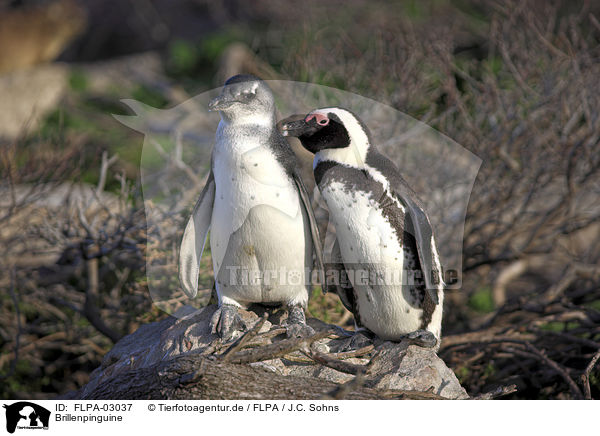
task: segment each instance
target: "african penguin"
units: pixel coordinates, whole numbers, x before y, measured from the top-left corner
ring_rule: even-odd
[[[209,103],[209,110],[220,112],[221,120],[218,126],[208,179],[186,227],[180,249],[179,274],[182,287],[188,296],[194,297],[197,292],[199,265],[207,235],[210,229],[210,243],[219,308],[211,320],[212,331],[229,341],[237,331],[245,328],[236,309],[253,303],[282,304],[288,307],[288,336],[301,336],[314,333],[306,324],[304,310],[308,302],[313,249],[316,255],[318,269],[322,271],[322,259],[318,231],[307,192],[299,174],[296,158],[288,143],[277,129],[274,98],[268,86],[259,78],[249,75],[238,75],[227,80],[220,95]]]
[[[430,222],[419,198],[407,184],[391,161],[377,151],[367,128],[356,115],[346,109],[333,107],[314,110],[299,121],[286,122],[282,126],[284,136],[297,136],[305,148],[315,154],[313,166],[315,180],[327,205],[336,230],[336,242],[332,253],[333,259],[326,280],[330,282],[332,270],[347,276],[348,284],[333,287],[346,307],[354,313],[357,325],[367,329],[384,340],[399,340],[406,337],[423,346],[438,348],[440,341],[443,298],[443,284],[441,267]]]

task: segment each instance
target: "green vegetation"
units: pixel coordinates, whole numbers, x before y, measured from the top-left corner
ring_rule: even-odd
[[[468,367],[464,366],[458,366],[458,367],[454,369],[455,374],[461,384],[465,383],[468,379],[470,375],[471,372]]]
[[[87,78],[84,72],[80,70],[73,70],[70,75],[69,80],[69,84],[72,91],[79,92],[83,92],[87,90],[88,84]]]
[[[580,326],[580,323],[575,321],[571,322],[566,322],[554,321],[546,323],[540,325],[540,329],[542,330],[554,332],[566,332],[570,330],[574,329]]]
[[[160,93],[153,89],[145,85],[140,85],[131,92],[131,97],[147,105],[157,108],[164,108],[168,104],[168,100]]]
[[[181,74],[190,74],[196,67],[200,58],[200,54],[197,45],[185,40],[175,40],[170,43],[168,49],[168,57],[167,64],[169,67],[171,73],[176,75]]]
[[[475,311],[481,313],[488,313],[494,310],[494,305],[491,288],[487,287],[483,287],[478,290],[472,294],[469,298],[468,303],[469,307]]]
[[[308,306],[308,312],[311,316],[326,322],[331,323],[340,318],[346,311],[338,297],[332,293],[323,294],[322,290],[320,286],[315,286],[312,291]]]

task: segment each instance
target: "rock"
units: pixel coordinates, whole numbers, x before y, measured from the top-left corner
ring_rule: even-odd
[[[56,107],[67,90],[68,74],[68,68],[62,64],[50,64],[35,68],[16,71],[0,76],[0,119],[0,138],[14,139],[36,129],[45,116]]]
[[[77,393],[78,398],[88,398],[99,386],[117,376],[135,369],[149,368],[184,355],[190,355],[207,351],[218,337],[209,330],[209,320],[216,309],[214,304],[199,310],[194,310],[180,318],[170,317],[162,321],[141,326],[137,331],[121,339],[104,358],[100,366],[91,374],[90,382]],[[468,399],[466,391],[461,387],[455,375],[433,351],[404,343],[380,342],[375,344],[380,351],[364,381],[365,387],[380,390],[401,390],[427,392],[451,399]],[[352,380],[354,376],[315,363],[297,352],[283,358],[251,363],[250,366],[263,369],[281,376],[320,378],[329,382],[344,383]],[[342,340],[325,338],[314,345],[320,352],[339,351]],[[260,319],[256,312],[240,310],[241,315],[248,328],[252,328]],[[276,314],[270,316],[261,329],[261,333],[269,331],[273,325],[282,323]],[[309,319],[309,323],[317,332],[335,327],[314,319]],[[368,363],[369,358],[348,358],[344,361],[362,366]],[[283,334],[271,340],[276,342],[285,338]],[[256,309],[260,316],[266,309]]]
[[[53,60],[79,35],[84,31],[87,21],[85,10],[76,0],[54,0],[56,1],[34,2],[14,8],[3,9],[0,15],[0,74],[26,68]],[[32,6],[31,3],[39,3]]]
[[[161,59],[159,53],[149,52],[105,61],[72,65],[59,62],[34,66],[26,69],[21,69],[0,75],[0,139],[13,140],[21,137],[25,137],[38,129],[44,119],[54,110],[59,108],[70,91],[69,81],[75,73],[85,77],[86,91],[89,95],[105,95],[117,91],[124,97],[129,95],[142,84],[150,87],[160,84],[168,98],[173,101],[185,101],[190,97],[177,86],[167,86],[168,81],[162,68]]]
[[[455,375],[436,354],[429,350],[413,345],[396,344],[389,342],[382,345],[381,358],[374,363],[371,372],[377,375],[367,381],[366,385],[379,389],[388,389],[429,391],[433,388],[432,393],[451,399],[464,399],[469,397],[458,381]]]

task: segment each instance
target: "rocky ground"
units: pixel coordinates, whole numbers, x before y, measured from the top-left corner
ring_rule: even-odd
[[[403,342],[397,343],[378,340],[357,350],[342,351],[350,333],[337,327],[312,318],[307,321],[316,330],[316,335],[305,339],[287,339],[281,324],[285,321],[283,311],[264,313],[264,309],[257,311],[262,317],[251,311],[240,311],[249,331],[230,344],[223,344],[217,336],[210,331],[209,321],[217,306],[211,305],[199,310],[193,310],[180,318],[172,317],[142,326],[135,332],[121,339],[104,358],[100,367],[93,372],[89,383],[77,392],[69,394],[67,398],[89,399],[100,398],[152,398],[156,397],[197,398],[281,398],[311,398],[359,395],[376,398],[420,398],[465,399],[469,397],[454,374],[434,351]],[[222,379],[215,383],[215,390],[210,390],[202,379],[211,373],[218,381],[220,365],[227,365],[225,369],[221,368]],[[244,380],[249,377],[255,380],[272,379],[263,383],[240,385],[238,378]],[[268,390],[271,381],[280,384],[282,389],[279,394]],[[195,386],[186,391],[185,386],[191,379],[197,380],[202,387]],[[295,390],[293,394],[284,389],[289,379]],[[170,389],[155,385],[170,379]],[[226,387],[232,383],[237,385],[235,390],[229,392]],[[150,373],[158,378],[149,377]]]

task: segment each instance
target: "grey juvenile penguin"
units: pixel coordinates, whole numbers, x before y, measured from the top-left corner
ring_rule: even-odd
[[[313,167],[316,182],[328,208],[336,229],[336,241],[332,254],[332,269],[326,273],[329,283],[331,270],[348,275],[349,284],[333,286],[345,306],[354,313],[356,323],[386,340],[412,339],[417,344],[429,347],[439,347],[441,328],[443,296],[443,285],[440,262],[435,243],[431,225],[421,202],[391,161],[377,151],[372,143],[369,131],[357,116],[345,109],[334,107],[314,110],[299,121],[283,123],[283,135],[298,137],[305,148],[315,154]]]
[[[322,259],[317,226],[307,193],[299,174],[297,160],[288,143],[277,129],[274,99],[272,92],[262,80],[250,75],[237,75],[227,81],[220,95],[210,102],[208,110],[220,112],[221,120],[217,129],[209,177],[185,229],[180,251],[179,270],[181,284],[186,294],[193,298],[197,292],[199,264],[207,235],[210,229],[210,242],[219,308],[211,320],[212,329],[226,340],[230,339],[236,331],[244,328],[236,308],[254,303],[282,304],[288,307],[288,336],[308,335],[314,331],[306,325],[304,310],[308,302],[313,249],[316,253],[317,269],[322,270]]]

